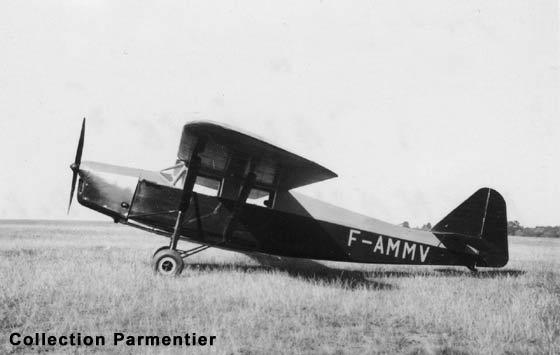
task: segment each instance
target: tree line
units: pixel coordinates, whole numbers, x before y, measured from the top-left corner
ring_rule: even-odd
[[[508,235],[515,236],[538,237],[556,238],[560,238],[560,226],[546,226],[526,227],[521,225],[519,221],[515,220],[513,221],[508,221],[507,227]],[[421,226],[411,227],[408,221],[405,221],[399,225],[408,228],[430,231],[432,226],[429,222]]]
[[[560,238],[560,226],[546,226],[526,227],[522,226],[519,222],[515,220],[516,221],[509,221],[507,227],[508,231],[508,235],[537,237]]]

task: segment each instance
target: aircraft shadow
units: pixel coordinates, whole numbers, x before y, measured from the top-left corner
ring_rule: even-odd
[[[513,277],[517,277],[526,273],[526,271],[520,270],[498,270],[494,269],[488,270],[478,270],[478,272],[474,273],[469,270],[454,269],[448,268],[438,268],[436,269],[427,269],[415,271],[380,270],[366,272],[369,277],[390,278],[406,278],[422,276],[468,277],[477,278],[492,278],[504,276]]]
[[[311,260],[306,259],[286,258],[272,256],[251,254],[245,254],[251,259],[258,262],[260,265],[219,264],[199,263],[187,264],[191,267],[194,267],[200,270],[207,270],[224,271],[228,270],[255,271],[276,271],[285,272],[292,277],[307,281],[324,283],[329,284],[340,284],[342,287],[351,289],[364,288],[371,290],[388,290],[395,289],[396,286],[383,282],[372,280],[369,272],[350,270],[345,270],[332,268]]]
[[[469,276],[475,278],[491,278],[507,276],[508,277],[517,277],[525,274],[527,271],[510,269],[502,270],[495,269],[487,270],[479,270],[475,274],[468,270],[449,269],[445,268],[443,269],[435,269],[434,271],[439,274],[445,276]]]
[[[379,278],[388,279],[395,278],[406,278],[422,276],[433,277],[443,276],[450,277],[490,278],[503,277],[517,277],[526,273],[525,271],[508,269],[504,270],[493,269],[489,270],[480,270],[476,273],[466,270],[447,268],[426,269],[414,271],[384,270],[353,270],[333,268],[312,260],[306,259],[289,258],[257,254],[244,254],[251,259],[259,263],[259,265],[225,264],[201,263],[187,264],[202,271],[222,271],[237,270],[246,272],[263,271],[276,271],[285,272],[292,277],[308,281],[330,284],[339,284],[348,289],[364,288],[374,290],[387,290],[396,289],[397,286],[374,279]]]

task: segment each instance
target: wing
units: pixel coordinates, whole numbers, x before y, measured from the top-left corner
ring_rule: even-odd
[[[250,171],[256,174],[256,186],[271,187],[287,190],[332,178],[337,177],[335,173],[309,160],[280,148],[248,134],[218,124],[206,122],[192,122],[184,126],[178,152],[178,159],[188,162],[195,148],[199,142],[204,142],[203,148],[199,154],[201,161],[201,174],[222,177],[237,176],[241,177]]]

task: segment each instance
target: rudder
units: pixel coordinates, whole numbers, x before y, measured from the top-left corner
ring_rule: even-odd
[[[451,245],[456,249],[458,244],[469,249],[477,256],[476,266],[503,267],[508,261],[507,217],[505,200],[497,191],[490,188],[481,188],[472,195],[433,227],[431,231],[439,237],[445,245]]]

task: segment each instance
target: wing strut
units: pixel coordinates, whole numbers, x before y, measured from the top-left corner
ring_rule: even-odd
[[[240,212],[248,197],[252,188],[254,187],[256,179],[256,174],[251,171],[248,173],[243,182],[243,184],[235,201],[232,212],[227,218],[227,219],[223,234],[224,238],[224,242],[228,242],[231,234],[233,226],[238,217]]]
[[[178,210],[177,218],[175,223],[173,232],[170,239],[170,244],[169,249],[176,250],[180,234],[180,230],[185,213],[189,207],[191,198],[193,193],[193,190],[197,175],[201,165],[201,160],[198,155],[204,148],[204,141],[199,140],[194,150],[193,151],[189,161],[187,173],[184,184],[181,199]]]

